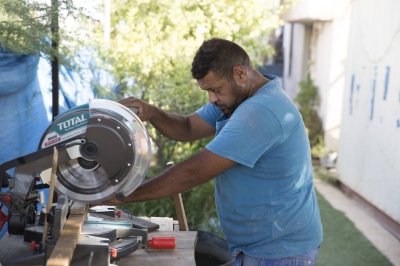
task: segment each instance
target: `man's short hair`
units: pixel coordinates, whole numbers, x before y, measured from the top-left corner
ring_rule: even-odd
[[[224,39],[216,38],[212,38],[212,39],[204,41],[198,50],[193,60],[191,70],[193,79],[199,80],[203,78],[211,71],[219,77],[224,78],[229,81],[233,81],[233,75],[232,71],[234,66],[240,65],[244,67],[249,71],[252,67],[249,57],[245,50],[235,43]]]

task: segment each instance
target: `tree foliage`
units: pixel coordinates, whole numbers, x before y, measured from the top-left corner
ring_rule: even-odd
[[[310,141],[310,145],[313,150],[314,151],[323,147],[323,137],[324,133],[321,119],[318,114],[318,109],[320,105],[320,96],[317,88],[314,84],[310,76],[308,71],[305,77],[299,84],[300,88],[299,92],[294,100],[299,104],[299,111],[301,114],[306,127],[308,131],[308,136]],[[314,152],[313,155],[312,153],[313,157],[317,156]]]
[[[183,114],[190,114],[206,103],[208,99],[206,93],[199,89],[190,72],[192,60],[198,48],[204,40],[214,37],[229,39],[241,45],[249,54],[255,67],[261,65],[267,57],[272,55],[274,51],[268,42],[271,31],[281,24],[279,16],[285,6],[279,5],[273,0],[245,0],[241,1],[229,0],[214,1],[210,0],[160,0],[156,1],[146,0],[113,0],[111,10],[111,30],[109,42],[105,43],[101,42],[102,30],[98,31],[100,56],[105,65],[111,68],[115,78],[119,82],[118,89],[110,98],[121,98],[127,96],[136,96],[167,111]],[[212,181],[183,194],[190,228],[204,227],[213,231],[216,218],[213,195]],[[148,125],[148,131],[156,147],[156,166],[151,169],[149,176],[160,172],[168,161],[180,162],[200,150],[210,140],[205,140],[189,143],[182,143],[169,140],[159,134],[155,129]],[[159,200],[150,202],[125,206],[136,214],[145,215],[170,215],[174,213],[171,200]],[[104,88],[100,93],[104,96],[106,91],[113,92],[111,88]]]
[[[40,55],[51,60],[55,56],[59,57],[60,63],[69,67],[73,67],[73,60],[71,59],[77,49],[84,44],[88,36],[87,28],[90,24],[88,23],[89,12],[82,7],[77,7],[72,0],[65,0],[51,1],[57,4],[52,6],[52,5],[43,1],[25,0],[0,0],[0,48],[13,52],[18,55],[27,54],[31,54]],[[51,39],[57,40],[59,47],[56,49],[52,46]],[[54,26],[57,30],[54,35],[51,30]],[[58,24],[54,23],[57,18]]]

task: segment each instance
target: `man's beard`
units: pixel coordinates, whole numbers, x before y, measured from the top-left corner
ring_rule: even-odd
[[[214,103],[223,113],[229,117],[230,117],[239,105],[248,98],[247,94],[241,87],[236,84],[232,84],[232,89],[231,102],[227,104],[218,104],[218,102]]]

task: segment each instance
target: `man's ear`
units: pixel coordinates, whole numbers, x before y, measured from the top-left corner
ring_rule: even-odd
[[[246,82],[247,78],[247,70],[242,66],[238,65],[233,67],[233,76],[235,81],[239,84],[244,84]]]

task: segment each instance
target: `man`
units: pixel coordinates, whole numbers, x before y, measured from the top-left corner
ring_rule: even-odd
[[[197,52],[192,64],[192,75],[198,82],[200,88],[208,93],[210,102],[194,113],[187,115],[171,114],[131,96],[119,102],[124,105],[137,107],[139,119],[150,122],[162,135],[177,141],[192,141],[207,137],[215,134],[215,138],[201,151],[192,157],[170,168],[143,184],[124,200],[124,203],[144,201],[171,196],[189,189],[215,178],[215,200],[221,225],[231,252],[235,257],[235,265],[314,265],[322,238],[322,229],[319,210],[314,190],[309,142],[301,116],[282,88],[276,76],[262,75],[252,67],[249,57],[241,47],[234,43],[223,39],[214,38],[203,43]]]

